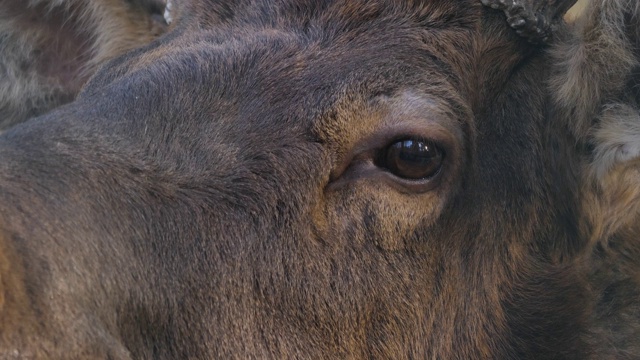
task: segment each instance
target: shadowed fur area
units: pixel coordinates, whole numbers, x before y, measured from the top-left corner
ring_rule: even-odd
[[[0,4],[0,131],[73,100],[86,81],[103,62],[148,43],[167,29],[162,16],[164,5],[160,0],[103,0],[91,1],[69,0],[3,0]]]
[[[0,136],[0,359],[573,359],[640,358],[639,248],[639,131],[637,79],[640,42],[639,7],[633,0],[595,0],[569,25],[561,20],[572,1],[537,3],[555,18],[545,24],[545,42],[531,42],[514,31],[518,18],[505,19],[511,9],[491,8],[476,0],[236,0],[188,0],[173,2],[170,29],[156,40],[145,30],[140,35],[58,24],[56,53],[91,54],[65,64],[73,76],[51,69],[58,83],[72,85],[67,105],[12,127]],[[64,11],[88,4],[113,11],[123,6],[138,6],[146,14],[157,12],[134,1],[73,2],[61,0],[26,8],[59,12],[67,25],[84,18]],[[81,49],[83,42],[71,41],[88,33],[108,39]],[[51,21],[10,32],[23,40]],[[6,39],[0,46],[21,46],[32,41]],[[22,74],[43,73],[35,63]],[[537,34],[530,20],[525,34]],[[15,96],[26,105],[30,96]]]

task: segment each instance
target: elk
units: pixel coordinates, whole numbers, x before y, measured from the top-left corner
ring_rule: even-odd
[[[73,78],[66,106],[58,101],[37,109],[45,114],[28,120],[10,115],[13,126],[0,136],[0,359],[336,358],[539,359],[635,358],[640,356],[640,246],[638,242],[640,139],[637,84],[640,55],[640,5],[634,0],[595,0],[569,25],[562,19],[575,1],[429,0],[183,0],[173,4],[172,21],[160,37],[144,35],[129,44],[137,49],[95,62],[88,74]],[[16,102],[19,114],[29,114],[27,98]],[[72,72],[83,75],[84,62]],[[112,9],[123,4],[104,0]],[[104,27],[98,35],[113,37]]]

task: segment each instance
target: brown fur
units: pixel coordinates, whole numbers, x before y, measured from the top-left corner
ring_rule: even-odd
[[[134,1],[116,0],[82,1],[76,0],[3,0],[0,5],[0,131],[73,100],[86,81],[102,63],[129,50],[146,44],[166,30],[162,18],[163,4],[158,0],[138,0]]]
[[[588,270],[596,298],[592,329],[595,342],[607,342],[612,346],[599,349],[598,358],[636,358],[640,352],[640,328],[638,321],[640,305],[636,299],[640,298],[640,154],[640,99],[637,88],[640,64],[640,4],[636,1],[606,1],[592,0],[582,16],[576,20],[573,34],[557,44],[554,53],[560,66],[558,74],[551,80],[565,123],[578,139],[577,145],[587,150],[584,156],[582,200],[583,218],[583,236],[589,239],[592,251],[585,252],[584,265]]]
[[[231,1],[197,0],[180,2],[169,34],[140,50],[107,62],[89,81],[74,103],[6,131],[0,144],[0,358],[50,359],[313,358],[564,359],[638,358],[639,330],[637,221],[637,97],[634,83],[638,28],[631,0],[597,0],[572,27],[559,24],[549,48],[527,42],[509,28],[502,13],[483,7],[479,1],[313,0]],[[432,178],[413,181],[394,176],[379,161],[387,146],[407,137],[432,140],[445,153],[442,168]]]

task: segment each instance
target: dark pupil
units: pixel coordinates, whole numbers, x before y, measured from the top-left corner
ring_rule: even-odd
[[[413,180],[430,178],[438,172],[442,164],[443,152],[434,144],[428,141],[410,140],[403,140],[393,144],[387,149],[384,164],[391,172],[400,177]]]

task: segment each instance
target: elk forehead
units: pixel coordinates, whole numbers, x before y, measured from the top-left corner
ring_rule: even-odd
[[[233,26],[176,37],[166,45],[148,51],[125,66],[128,73],[141,72],[139,79],[147,83],[161,81],[181,86],[165,86],[162,91],[178,91],[192,93],[194,99],[206,97],[218,100],[205,104],[211,116],[210,121],[223,119],[230,103],[236,104],[235,123],[252,122],[251,118],[260,117],[262,123],[294,125],[296,129],[312,127],[313,135],[324,141],[340,143],[334,150],[342,152],[381,125],[367,116],[355,116],[349,113],[380,108],[381,102],[369,101],[383,94],[398,103],[401,97],[406,100],[404,106],[396,105],[396,111],[411,109],[411,103],[433,102],[432,114],[423,114],[425,120],[439,111],[438,119],[448,118],[455,122],[469,117],[470,110],[460,85],[469,79],[460,69],[465,66],[460,54],[462,47],[471,50],[473,42],[468,33],[458,27],[444,28],[426,26],[411,15],[392,13],[364,20],[359,29],[337,29],[341,24],[331,17],[318,16],[305,25],[263,26],[235,31]],[[459,49],[448,48],[445,43],[455,39]],[[347,12],[348,6],[337,2],[333,6]],[[401,21],[390,19],[401,14],[406,17]],[[413,100],[399,95],[412,92]],[[179,110],[173,116],[185,114]],[[405,113],[395,119],[408,117]],[[443,13],[435,11],[429,16]]]
[[[407,238],[417,230],[433,224],[459,182],[466,140],[473,138],[470,111],[461,89],[460,49],[471,49],[473,40],[463,27],[434,23],[437,10],[414,18],[414,13],[394,12],[389,4],[386,14],[363,19],[351,30],[332,17],[312,19],[309,25],[257,26],[237,31],[231,26],[182,35],[123,64],[121,69],[110,74],[129,73],[113,83],[115,103],[127,113],[117,115],[118,119],[139,118],[133,126],[140,126],[141,141],[153,148],[149,152],[179,159],[178,169],[214,173],[217,178],[229,179],[241,167],[253,167],[248,171],[270,180],[257,183],[255,179],[245,179],[261,197],[251,201],[282,201],[297,218],[310,214],[311,223],[307,222],[323,240],[348,244],[374,242],[384,249],[399,250],[411,243]],[[423,184],[417,189],[375,166],[373,156],[395,141],[410,138],[432,141],[445,152],[442,176],[431,184]],[[132,115],[144,100],[157,104],[159,96],[165,99],[157,106],[147,106],[157,115]],[[235,185],[225,184],[224,192],[240,197],[243,190]],[[336,2],[334,7],[346,12],[349,5]],[[446,47],[452,38],[456,39],[457,49]],[[126,124],[128,137],[133,135],[132,124]],[[192,155],[175,154],[186,147]],[[368,229],[354,237],[353,229]],[[154,134],[163,138],[152,141],[147,139]],[[100,74],[92,86],[100,85]],[[432,26],[422,23],[426,17]],[[87,94],[94,92],[90,85]]]

